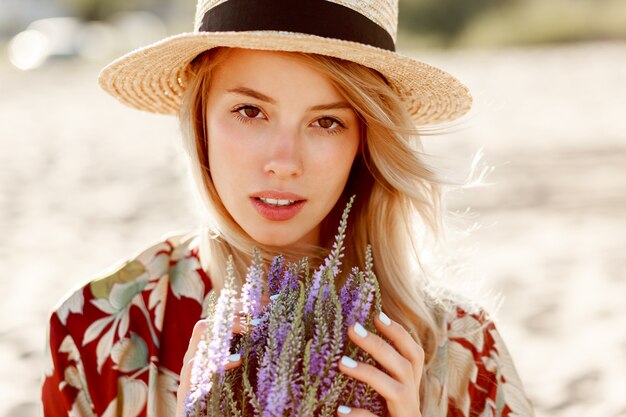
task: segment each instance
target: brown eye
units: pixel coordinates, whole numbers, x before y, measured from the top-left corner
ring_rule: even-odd
[[[260,110],[257,108],[248,106],[246,107],[245,107],[241,110],[244,110],[246,116],[251,118],[255,118],[259,114]]]
[[[319,120],[319,126],[326,129],[331,127],[335,121],[334,119],[328,118],[322,118],[320,119]]]

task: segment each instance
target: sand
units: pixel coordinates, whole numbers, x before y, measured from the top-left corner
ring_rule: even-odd
[[[496,167],[488,178],[492,185],[451,195],[449,209],[459,211],[470,206],[482,226],[465,238],[468,283],[483,280],[483,287],[506,297],[495,317],[539,416],[568,417],[591,416],[626,417],[626,256],[626,43],[591,43],[569,46],[510,49],[497,51],[413,52],[418,57],[449,70],[469,85],[475,96],[476,108],[462,130],[425,140],[426,151],[439,156],[442,165],[462,171],[476,150],[483,148],[485,163]],[[122,106],[99,90],[95,79],[100,66],[66,59],[30,72],[19,72],[4,62],[0,63],[0,231],[0,266],[4,272],[0,287],[0,417],[28,417],[37,415],[47,314],[65,294],[117,260],[130,255],[173,230],[194,227],[199,219],[178,144],[177,123],[173,118],[142,113]]]

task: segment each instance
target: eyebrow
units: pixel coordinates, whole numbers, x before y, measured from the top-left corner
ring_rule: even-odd
[[[276,104],[276,100],[264,94],[250,88],[241,86],[232,89],[228,89],[227,92],[237,94],[248,96],[259,100],[267,102],[271,104]],[[346,101],[341,101],[339,102],[331,103],[312,106],[307,109],[310,111],[327,110],[342,109],[346,109],[353,110],[352,106]]]

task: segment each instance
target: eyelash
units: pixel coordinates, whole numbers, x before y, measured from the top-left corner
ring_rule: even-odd
[[[324,128],[320,126],[315,126],[318,128],[323,130],[326,134],[333,135],[338,134],[345,129],[345,125],[339,120],[333,117],[328,116],[324,116],[317,119],[316,121],[323,119],[329,119],[336,123],[337,123],[338,127],[332,128]],[[254,122],[256,118],[252,118],[241,115],[240,111],[244,109],[251,108],[261,111],[258,107],[251,105],[242,105],[233,109],[232,112],[236,118],[245,123],[250,123]]]

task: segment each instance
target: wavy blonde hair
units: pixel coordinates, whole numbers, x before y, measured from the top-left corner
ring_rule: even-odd
[[[372,244],[375,272],[380,282],[383,309],[390,317],[404,326],[425,350],[425,363],[420,392],[422,409],[434,410],[442,406],[428,403],[436,396],[429,388],[427,373],[445,331],[435,312],[438,301],[430,291],[426,276],[420,268],[417,234],[428,233],[438,239],[442,237],[442,181],[423,158],[420,135],[398,94],[388,85],[384,77],[376,71],[352,62],[326,56],[288,52],[327,77],[354,108],[360,119],[361,145],[343,194],[322,224],[322,247],[332,242],[341,212],[350,196],[356,194],[356,200],[350,215],[345,269],[355,265],[364,265],[366,244]],[[254,246],[259,247],[269,260],[281,248],[267,248],[252,240],[233,219],[220,200],[212,182],[208,162],[208,139],[206,135],[206,106],[212,71],[227,58],[230,48],[217,48],[200,54],[189,67],[191,75],[179,114],[184,143],[189,159],[191,173],[208,213],[209,227],[202,237],[200,250],[203,267],[210,275],[216,289],[222,288],[227,256],[233,256],[239,277],[243,277]],[[322,249],[313,252],[313,259],[319,259],[324,254]],[[296,258],[303,253],[291,253]]]

